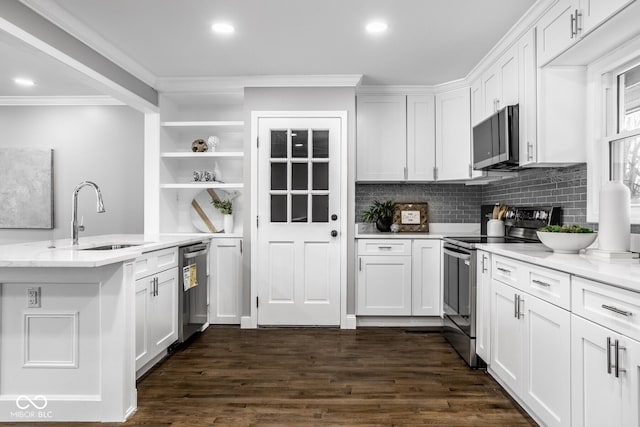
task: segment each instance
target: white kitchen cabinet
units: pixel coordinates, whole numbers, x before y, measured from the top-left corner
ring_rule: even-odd
[[[472,126],[474,126],[486,118],[484,111],[484,101],[482,87],[482,78],[478,78],[472,82],[471,87],[471,122]]]
[[[536,49],[536,30],[534,27],[522,37],[517,43],[519,62],[518,73],[519,95],[519,163],[522,166],[537,162],[537,72]]]
[[[570,316],[569,312],[494,279],[492,283],[491,318],[491,358],[490,369],[532,412],[548,426],[569,426],[571,414],[570,365]]]
[[[512,390],[517,393],[521,389],[522,379],[522,355],[523,347],[522,326],[519,318],[517,318],[517,290],[494,279],[491,284],[491,352],[490,362],[491,370]]]
[[[435,103],[433,95],[357,95],[357,181],[430,181],[434,179],[435,156]]]
[[[538,60],[542,67],[573,45],[595,28],[599,26],[626,6],[636,0],[558,0],[537,23],[537,42]]]
[[[477,253],[476,296],[476,352],[486,363],[490,363],[491,349],[490,343],[491,321],[491,254],[483,251],[478,250]]]
[[[356,315],[384,315],[407,316],[411,314],[411,255],[402,256],[360,256],[358,260],[357,307]]]
[[[440,316],[442,312],[442,300],[440,267],[441,259],[441,241],[436,239],[414,239],[412,246],[412,272],[411,289],[412,309],[411,314],[415,316]]]
[[[435,124],[436,136],[436,177],[437,181],[468,179],[472,177],[471,154],[471,112],[470,87],[458,89],[437,94],[435,98],[436,106],[436,120]]]
[[[572,413],[574,426],[607,426],[616,427],[640,425],[639,408],[640,404],[638,371],[640,371],[640,342],[616,333],[611,330],[576,315],[572,315],[571,349],[572,353],[571,369],[572,377]],[[619,371],[616,377],[616,342],[618,343],[617,360]]]
[[[520,303],[522,334],[522,364],[523,368],[520,395],[525,404],[548,426],[570,426],[571,412],[571,374],[570,340],[571,325],[569,312],[528,294],[521,294]]]
[[[210,285],[209,324],[240,324],[242,301],[242,239],[211,239],[209,264],[210,268]]]
[[[409,95],[407,98],[407,181],[431,181],[435,179],[436,152],[435,145],[435,99],[433,95]]]
[[[136,347],[135,351],[136,357],[136,370],[138,370],[151,360],[167,349],[170,345],[178,339],[178,269],[174,267],[136,280]]]
[[[513,46],[501,56],[497,62],[482,75],[483,108],[484,118],[489,116],[505,106],[517,104],[519,99],[518,72],[518,51],[517,46]]]
[[[357,100],[357,156],[356,175],[358,181],[404,181],[406,177],[407,145],[407,122],[406,95],[358,95]]]

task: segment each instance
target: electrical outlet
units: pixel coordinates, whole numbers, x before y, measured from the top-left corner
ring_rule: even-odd
[[[28,298],[27,307],[30,308],[40,308],[41,306],[41,288],[39,287],[31,287],[27,289],[27,294]]]

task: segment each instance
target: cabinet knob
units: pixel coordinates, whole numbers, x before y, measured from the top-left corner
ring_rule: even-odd
[[[333,237],[337,237],[338,233],[337,230],[332,230],[331,232],[331,236]]]
[[[332,214],[331,216],[331,220],[333,220],[334,221],[338,219],[338,216],[336,214]]]

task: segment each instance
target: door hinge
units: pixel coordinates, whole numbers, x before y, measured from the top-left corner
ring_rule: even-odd
[[[256,227],[260,226],[259,225],[259,216],[256,216]]]
[[[259,297],[256,297],[256,306],[258,309],[259,305]]]
[[[243,252],[243,240],[240,240],[240,254],[244,253]]]
[[[259,137],[257,137],[256,140],[256,145],[258,149],[259,147]]]

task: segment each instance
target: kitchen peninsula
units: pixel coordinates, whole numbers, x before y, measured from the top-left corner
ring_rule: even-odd
[[[125,421],[137,408],[136,380],[136,343],[140,339],[135,332],[138,326],[136,279],[153,269],[154,258],[157,266],[163,262],[177,271],[177,246],[203,240],[202,236],[163,237],[136,235],[107,235],[82,238],[80,246],[72,246],[70,239],[0,246],[0,309],[2,329],[0,348],[0,421],[93,421],[112,422]],[[151,256],[162,253],[164,258]]]

